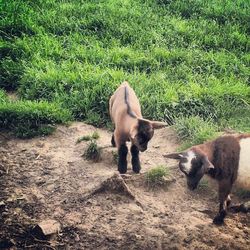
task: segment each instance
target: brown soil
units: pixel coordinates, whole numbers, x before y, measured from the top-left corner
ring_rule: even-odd
[[[68,127],[60,126],[52,136],[28,140],[8,139],[0,136],[0,248],[21,249],[249,249],[250,243],[250,214],[239,213],[235,214],[229,213],[223,226],[216,226],[212,224],[212,219],[215,215],[218,208],[216,187],[213,183],[205,182],[194,192],[188,191],[183,175],[178,171],[176,162],[171,160],[165,161],[161,154],[175,151],[178,145],[174,132],[169,128],[161,129],[156,132],[146,152],[141,154],[142,174],[133,174],[130,162],[128,173],[121,178],[117,175],[119,180],[112,182],[106,180],[117,173],[114,157],[116,149],[110,147],[111,133],[82,123],[74,123]],[[80,136],[91,134],[96,129],[100,135],[98,145],[103,147],[102,160],[96,163],[85,160],[82,156],[89,142],[75,143]],[[167,186],[151,188],[145,180],[145,172],[158,165],[165,165],[170,168],[175,181],[169,182]],[[46,219],[54,219],[61,223],[61,231],[51,239],[39,240],[31,232],[35,224]],[[234,194],[232,202],[238,202],[239,198]]]

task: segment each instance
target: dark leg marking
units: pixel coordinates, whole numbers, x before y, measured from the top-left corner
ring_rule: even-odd
[[[124,143],[123,146],[122,144],[118,150],[118,171],[122,174],[126,173],[127,171],[127,157],[128,149],[126,145]]]
[[[220,203],[219,209],[219,213],[217,214],[213,220],[213,223],[217,225],[220,225],[224,223],[224,219],[227,213],[225,209],[224,208],[223,209],[224,205],[223,203]]]
[[[134,145],[132,145],[130,150],[132,155],[132,166],[133,170],[135,173],[139,173],[141,168],[139,156],[139,152],[138,148]]]
[[[113,147],[117,147],[116,146],[114,138],[114,134],[113,133],[111,140],[111,144]]]
[[[223,180],[225,181],[221,180],[219,184],[219,199],[220,203],[219,208],[219,212],[215,217],[213,220],[213,223],[219,225],[223,224],[225,216],[226,216],[227,212],[228,195],[229,195],[231,191],[232,185],[230,182],[231,181]]]

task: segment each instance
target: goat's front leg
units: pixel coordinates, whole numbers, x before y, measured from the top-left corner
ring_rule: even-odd
[[[139,156],[139,152],[138,148],[134,145],[132,145],[130,151],[131,151],[132,159],[132,166],[133,170],[135,173],[139,173],[141,168]]]
[[[213,223],[218,225],[222,224],[227,213],[227,208],[230,203],[231,200],[229,195],[231,191],[232,185],[233,184],[229,181],[231,180],[223,180],[219,182],[219,203],[220,201],[219,208],[219,212],[215,217],[213,220]]]
[[[120,174],[123,174],[127,172],[127,157],[128,149],[126,145],[127,144],[122,144],[118,149],[118,172],[119,170]]]

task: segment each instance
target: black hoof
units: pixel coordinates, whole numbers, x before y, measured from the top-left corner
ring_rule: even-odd
[[[222,225],[224,222],[224,218],[220,217],[222,216],[217,215],[213,220],[213,223],[216,225]]]
[[[131,146],[132,162],[131,161],[132,165],[132,168],[135,173],[140,173],[141,168],[139,156],[139,152],[138,148],[134,145]]]
[[[140,173],[141,168],[140,164],[135,164],[137,165],[133,165],[132,168],[135,173]]]
[[[119,173],[121,174],[125,174],[127,171],[128,170],[123,168],[121,169],[118,168]]]
[[[118,165],[118,170],[120,174],[125,174],[127,171],[127,161],[126,160],[122,162],[119,162]]]
[[[135,169],[137,170],[133,169],[133,171],[137,174],[141,173],[140,172],[140,169]]]

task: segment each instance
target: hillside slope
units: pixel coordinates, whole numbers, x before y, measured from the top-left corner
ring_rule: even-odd
[[[193,192],[187,190],[185,180],[177,167],[176,162],[170,160],[166,163],[162,156],[163,153],[174,151],[178,145],[175,134],[169,127],[156,131],[155,135],[149,145],[148,151],[141,154],[142,166],[142,173],[137,175],[132,173],[130,164],[128,173],[123,178],[137,200],[132,199],[127,194],[116,189],[85,196],[110,177],[117,172],[112,153],[115,149],[110,147],[111,133],[79,122],[67,127],[60,126],[54,135],[44,138],[38,138],[27,140],[10,139],[1,144],[0,151],[0,184],[1,188],[0,195],[1,199],[0,208],[2,215],[0,219],[0,244],[11,239],[18,249],[81,249],[226,249],[248,249],[250,242],[250,219],[249,214],[231,214],[226,218],[224,226],[219,227],[212,224],[212,219],[217,211],[217,193],[213,184],[204,182],[198,190]],[[61,232],[50,241],[40,241],[32,236],[30,230],[35,223],[48,218],[56,219],[62,226]],[[101,161],[97,163],[87,161],[81,156],[89,143],[83,142],[76,144],[77,138],[89,134],[97,130],[99,134],[98,145],[104,147]],[[145,172],[158,165],[166,165],[171,171],[171,175],[175,178],[166,186],[152,189],[145,180]],[[238,197],[234,195],[233,202],[238,202]]]

